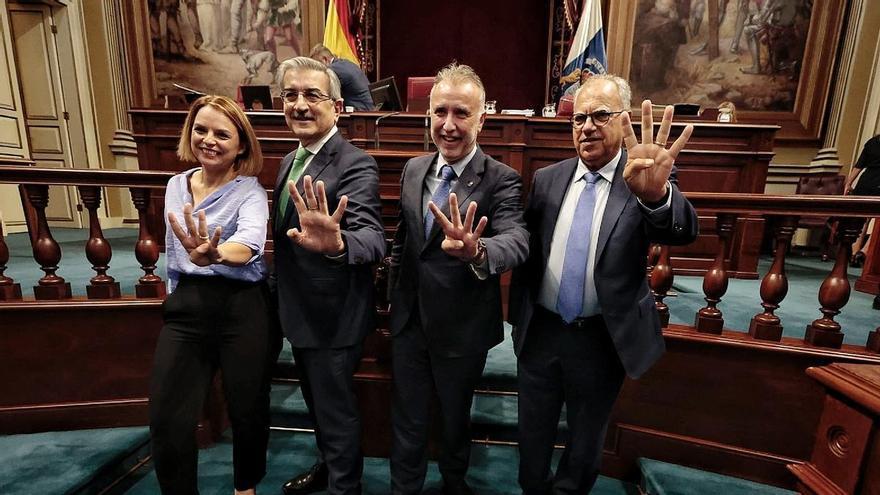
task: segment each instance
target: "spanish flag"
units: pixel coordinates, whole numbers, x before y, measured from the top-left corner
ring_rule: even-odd
[[[348,0],[329,0],[328,5],[326,21],[324,32],[323,44],[339,58],[350,60],[354,63],[359,65],[359,59],[357,55],[356,43],[354,37],[349,29],[350,23],[350,13]]]

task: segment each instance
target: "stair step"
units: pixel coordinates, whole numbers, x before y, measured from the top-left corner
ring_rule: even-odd
[[[699,495],[711,493],[730,495],[798,495],[796,492],[739,478],[668,463],[646,458],[639,458],[638,463],[641,473],[640,489],[647,495]]]
[[[10,435],[0,436],[0,493],[11,495],[85,493],[99,493],[119,480],[149,455],[149,429],[144,426]]]

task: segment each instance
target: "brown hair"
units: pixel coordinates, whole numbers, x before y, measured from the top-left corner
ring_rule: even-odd
[[[191,135],[196,114],[204,107],[209,106],[220,112],[230,119],[237,131],[243,152],[238,155],[233,166],[239,176],[257,176],[261,170],[263,165],[262,152],[256,136],[248,118],[236,102],[229,97],[216,95],[206,95],[197,99],[191,106],[182,129],[177,149],[177,156],[184,161],[193,162],[197,161],[191,150]]]

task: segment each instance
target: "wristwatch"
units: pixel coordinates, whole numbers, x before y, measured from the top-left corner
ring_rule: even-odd
[[[476,256],[472,259],[470,263],[474,265],[480,265],[485,261],[487,252],[485,243],[483,239],[479,239],[477,242],[477,252]]]

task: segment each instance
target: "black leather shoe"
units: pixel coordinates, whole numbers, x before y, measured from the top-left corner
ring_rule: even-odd
[[[463,480],[448,483],[444,482],[442,489],[442,493],[445,495],[474,495],[474,493],[467,483]]]
[[[326,464],[322,463],[315,463],[308,471],[297,476],[286,482],[282,487],[282,493],[285,495],[304,495],[326,490],[328,483],[328,473]]]

